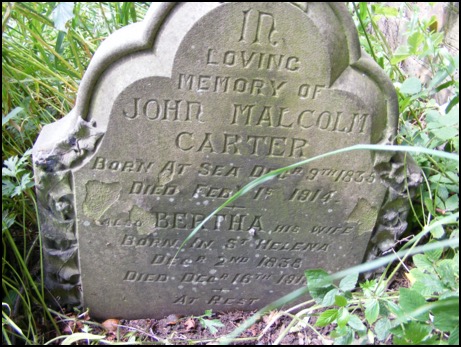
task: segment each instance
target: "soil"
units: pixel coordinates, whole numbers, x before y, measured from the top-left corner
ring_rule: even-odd
[[[172,314],[162,319],[119,320],[109,319],[101,324],[95,324],[87,314],[82,315],[68,314],[69,319],[61,320],[60,324],[62,333],[69,334],[86,331],[85,326],[90,327],[91,334],[106,335],[105,340],[115,342],[141,342],[145,344],[176,345],[212,345],[221,343],[219,339],[231,333],[248,319],[252,317],[255,312],[234,311],[225,313],[221,312],[213,313],[212,317],[182,317]],[[336,326],[332,324],[324,328],[314,327],[318,315],[323,311],[319,310],[308,319],[307,324],[295,324],[292,317],[282,311],[273,311],[263,316],[240,335],[227,344],[236,345],[270,345],[274,344],[293,345],[332,345],[335,340],[328,335]],[[401,287],[408,287],[408,281],[402,269],[400,269],[387,289],[396,290]],[[357,336],[353,344],[393,344],[391,339],[384,342],[370,341],[366,337],[361,339]],[[218,322],[218,325],[215,330],[207,328],[201,319]]]
[[[73,315],[67,315],[72,320],[61,321],[61,332],[69,334],[85,331],[85,325],[91,327],[91,334],[106,335],[105,341],[118,342],[140,342],[144,344],[177,345],[213,345],[221,343],[220,339],[231,333],[248,319],[252,317],[255,312],[232,311],[227,313],[219,312],[209,317],[204,318],[210,320],[218,320],[222,325],[213,332],[202,324],[199,317],[180,317],[173,314],[159,320],[154,319],[124,320],[109,319],[101,324],[96,325],[89,321],[90,317],[86,315],[80,320]],[[308,321],[309,325],[303,324],[294,324],[292,318],[281,311],[272,311],[261,318],[247,329],[239,336],[225,344],[236,345],[270,345],[274,344],[291,345],[332,345],[334,341],[329,335],[335,327],[334,323],[324,328],[314,327],[317,317],[311,316]],[[355,344],[370,344],[358,338]],[[318,315],[322,311],[317,311]]]
[[[178,345],[187,344],[195,344],[206,345],[219,343],[219,338],[231,333],[247,319],[252,316],[254,312],[235,311],[228,313],[218,313],[207,319],[218,320],[225,326],[219,327],[214,334],[201,324],[199,318],[191,317],[179,317],[172,315],[160,320],[149,319],[135,320],[120,320],[118,333],[125,336],[131,332],[136,332],[137,338],[147,342],[155,342],[163,344],[174,344]],[[311,328],[295,327],[291,333],[283,334],[293,319],[287,316],[283,316],[273,321],[278,312],[274,311],[264,316],[237,338],[229,344],[236,345],[271,345],[278,340],[279,344],[288,345],[314,345],[333,344],[332,340],[327,337],[328,333],[335,327],[318,328],[316,333]],[[111,340],[111,334],[116,339],[117,330],[108,333],[108,339]],[[315,317],[310,324],[315,324]],[[319,337],[320,333],[324,338]]]

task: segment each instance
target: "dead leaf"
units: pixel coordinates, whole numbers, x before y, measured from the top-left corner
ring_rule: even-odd
[[[70,320],[62,323],[64,326],[62,329],[63,334],[69,334],[69,335],[74,333],[75,331],[75,321]]]
[[[111,332],[115,332],[117,329],[120,322],[120,320],[116,319],[108,319],[102,323],[102,325],[107,331]]]
[[[82,315],[84,316],[80,318],[85,321],[86,321],[90,320],[90,316],[88,311],[87,311]]]
[[[166,318],[167,323],[165,324],[170,325],[176,325],[179,321],[180,317],[178,315],[172,314],[170,315]]]
[[[191,316],[191,318],[187,319],[185,323],[184,322],[186,329],[186,331],[189,332],[191,330],[195,329],[196,325],[195,318],[194,320]]]
[[[72,334],[78,331],[79,327],[78,326],[77,316],[74,314],[69,313],[71,314],[67,314],[68,318],[62,319],[64,318],[59,318],[59,320],[58,320],[62,327],[62,332],[65,334]]]
[[[252,325],[249,329],[249,331],[254,338],[258,333],[258,328],[256,324]]]
[[[406,275],[405,276],[411,284],[415,284],[414,283],[416,280],[412,274],[408,272],[404,274]]]

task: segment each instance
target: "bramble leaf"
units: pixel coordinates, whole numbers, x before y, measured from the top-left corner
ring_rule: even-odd
[[[316,323],[315,322],[315,326],[322,327],[324,327],[330,324],[336,320],[338,316],[338,310],[336,309],[330,309],[325,311],[319,316],[319,317]]]
[[[369,324],[373,324],[377,319],[379,314],[379,309],[380,307],[377,299],[371,299],[365,304],[366,308],[365,313],[365,317]]]
[[[319,269],[309,270],[305,271],[305,275],[307,279],[307,284],[309,292],[312,297],[316,302],[321,303],[328,292],[334,289],[330,275],[326,271]]]
[[[335,298],[335,305],[341,307],[345,307],[347,304],[347,300],[344,296],[338,295],[336,295]]]
[[[409,314],[409,313],[414,311],[420,307],[426,304],[426,301],[422,295],[416,291],[411,289],[405,288],[400,288],[400,305],[405,313]],[[425,321],[429,318],[428,312],[427,312],[413,318],[420,320]]]
[[[390,321],[387,317],[384,317],[379,320],[375,323],[374,330],[378,339],[381,341],[385,341],[391,332],[389,331],[392,326],[391,322]]]
[[[342,291],[346,292],[347,291],[351,291],[354,289],[355,289],[358,279],[358,274],[352,274],[343,278],[340,282],[339,287]]]
[[[366,327],[362,322],[358,316],[354,315],[350,315],[349,322],[348,320],[348,325],[353,329],[357,331],[362,332],[366,331],[367,328]]]
[[[400,92],[404,94],[413,95],[419,93],[422,89],[422,85],[421,81],[418,78],[412,77],[410,78],[409,78],[403,82],[400,88]]]

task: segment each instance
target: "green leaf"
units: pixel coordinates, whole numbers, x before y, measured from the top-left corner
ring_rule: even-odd
[[[61,31],[67,32],[66,23],[74,17],[73,11],[74,7],[74,2],[60,2],[54,10],[53,9],[52,15],[55,27],[57,29]]]
[[[457,95],[455,95],[451,101],[449,103],[445,110],[446,113],[451,112],[451,111],[455,106],[459,104],[459,94]]]
[[[448,198],[445,202],[445,207],[447,211],[453,211],[459,208],[459,199],[458,195],[452,195],[452,196]]]
[[[437,193],[438,197],[444,201],[445,201],[449,198],[449,194],[448,189],[444,186],[438,186],[437,188],[436,186],[434,190],[437,190]],[[432,185],[431,188],[432,190]]]
[[[336,309],[330,309],[325,311],[319,316],[319,317],[316,323],[315,322],[315,326],[322,327],[324,327],[330,324],[335,321],[338,316],[338,310]]]
[[[365,21],[368,15],[367,7],[367,3],[365,2],[360,2],[359,5],[359,10],[360,8],[359,15],[363,22],[364,21]]]
[[[344,336],[348,333],[348,330],[351,330],[347,327],[341,327],[337,326],[336,329],[335,329],[330,333],[330,337],[335,338],[335,339],[339,337]]]
[[[89,340],[93,341],[100,340],[104,339],[106,337],[103,335],[96,335],[88,333],[73,333],[73,334],[67,337],[62,341],[62,345],[70,345],[79,341]]]
[[[414,263],[417,267],[418,268],[423,271],[426,271],[434,273],[434,271],[433,262],[428,259],[425,254],[418,254],[414,256],[413,257],[413,261]]]
[[[403,82],[400,88],[400,92],[404,94],[414,95],[415,94],[419,93],[422,89],[422,85],[421,81],[418,78],[412,77],[410,78],[409,78]]]
[[[459,182],[459,179],[457,175],[451,175],[450,172],[446,172],[444,175],[440,174],[437,174],[429,177],[429,181],[432,182],[442,184],[449,184],[455,182]]]
[[[438,92],[453,84],[453,81],[447,81],[449,82],[442,84],[444,85],[440,85],[445,79],[449,75],[447,71],[445,70],[439,70],[432,79],[429,85],[430,88],[434,88],[437,87],[436,91]]]
[[[432,214],[436,214],[433,202],[431,198],[427,197],[424,198],[424,203],[426,207],[429,211]]]
[[[443,250],[439,248],[440,249],[436,249],[429,251],[428,251],[425,253],[429,260],[433,261],[434,262],[440,259],[441,255],[442,257]]]
[[[450,259],[445,259],[436,264],[438,265],[436,269],[436,270],[440,277],[443,284],[447,285],[446,286],[455,290],[457,285],[456,284],[456,280],[454,274],[455,274],[455,270],[453,265],[453,261]]]
[[[14,156],[7,159],[3,162],[4,167],[2,169],[2,176],[6,176],[15,177],[21,172],[24,171],[20,166],[20,164],[18,156]]]
[[[14,197],[13,196],[13,194],[16,188],[16,186],[14,183],[9,180],[2,179],[2,196]]]
[[[342,336],[338,337],[335,341],[335,345],[349,345],[352,343],[353,339],[353,332],[349,327],[345,327],[346,331]]]
[[[429,337],[432,329],[429,325],[420,322],[414,321],[412,321],[405,325],[405,331],[404,336],[406,340],[413,343],[414,344],[419,344],[424,340]]]
[[[307,284],[309,292],[312,297],[316,302],[321,303],[323,300],[326,294],[334,288],[332,284],[331,278],[329,274],[323,270],[319,269],[309,270],[305,271],[305,275],[307,279]]]
[[[410,273],[416,281],[412,287],[412,289],[424,296],[429,296],[434,293],[438,293],[443,292],[444,288],[443,284],[438,277],[438,276],[432,273],[424,273],[418,269],[411,269]]]
[[[339,290],[335,288],[331,290],[324,296],[322,303],[323,306],[332,306],[334,303],[335,305],[335,296],[338,295],[339,291]]]
[[[452,298],[438,301],[439,306],[431,310],[434,316],[433,322],[435,327],[440,330],[446,332],[452,331],[454,329],[459,325],[459,297],[455,299]]]
[[[442,128],[436,129],[432,129],[431,132],[432,133],[439,139],[443,141],[445,141],[449,140],[453,138],[457,135],[459,134],[459,130],[455,128],[451,127],[444,127]]]
[[[358,274],[352,274],[345,277],[340,281],[339,286],[340,289],[345,292],[347,291],[351,291],[355,289],[358,279]]]
[[[429,110],[424,114],[426,115],[425,120],[426,118],[426,123],[431,124],[435,124],[438,125],[434,127],[439,127],[440,125],[440,119],[442,116],[439,111],[433,110]]]
[[[217,328],[224,327],[224,325],[220,320],[216,319],[212,320],[200,318],[199,320],[204,327],[209,330],[211,334],[215,334],[218,330]]]
[[[386,17],[394,17],[398,15],[398,9],[395,7],[386,6],[379,4],[381,5],[377,6],[373,5],[374,13],[374,14],[378,15],[382,15]]]
[[[15,118],[20,112],[24,111],[25,110],[21,107],[17,107],[13,109],[8,115],[4,117],[2,115],[2,127],[10,120]]]
[[[374,279],[372,280],[367,280],[364,282],[360,284],[360,286],[364,291],[369,292],[371,293],[375,287],[377,283],[378,282]]]
[[[419,53],[418,52],[418,49],[424,41],[424,36],[423,34],[419,32],[416,32],[409,36],[409,37],[407,41],[409,46],[410,53],[415,54]]]
[[[455,273],[459,273],[459,250],[454,256],[452,260],[453,262],[453,266]],[[457,229],[456,230],[459,234],[459,229]],[[456,231],[453,231],[453,235],[455,232]]]
[[[409,345],[413,343],[409,342],[402,337],[398,336],[397,337],[394,333],[393,341],[393,345]]]
[[[384,317],[377,321],[375,325],[374,330],[379,341],[384,341],[388,338],[392,325],[391,321],[388,318]]]
[[[414,290],[406,288],[400,288],[399,292],[400,296],[400,305],[405,313],[408,314],[426,304],[426,300],[421,294]],[[429,318],[428,312],[427,312],[413,318],[420,320],[425,321]]]
[[[439,123],[446,126],[454,126],[458,124],[459,124],[459,107],[454,107],[456,108],[451,109],[451,111],[447,114],[441,117],[440,116]]]
[[[403,311],[400,306],[391,301],[386,301],[386,305],[389,311],[393,313],[398,319],[400,322],[404,322],[407,320]]]
[[[335,305],[341,307],[345,307],[347,304],[347,300],[344,296],[338,295],[336,295],[335,298]]]
[[[338,310],[337,319],[337,323],[339,327],[345,327],[349,321],[350,315],[349,311],[344,307],[342,307]]]
[[[348,320],[348,325],[353,329],[360,332],[365,332],[367,328],[366,327],[362,322],[358,316],[354,315],[350,315],[349,322]]]
[[[393,57],[391,59],[391,64],[394,65],[395,65],[413,55],[408,51],[408,46],[399,46],[394,53]]]
[[[459,345],[459,324],[454,330],[450,332],[450,336],[448,341],[449,345]]]
[[[433,237],[437,239],[439,239],[444,236],[445,232],[443,226],[439,225],[432,229],[431,230],[430,232]]]
[[[365,317],[369,324],[373,324],[377,319],[379,314],[379,309],[380,307],[377,299],[371,299],[365,304],[366,308],[365,313]]]

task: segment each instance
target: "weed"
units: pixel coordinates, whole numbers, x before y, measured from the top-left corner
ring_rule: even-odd
[[[212,310],[206,310],[204,315],[196,317],[199,321],[202,326],[210,331],[211,334],[216,334],[218,330],[217,328],[223,327],[224,325],[220,320],[216,319],[209,319],[213,316]]]

